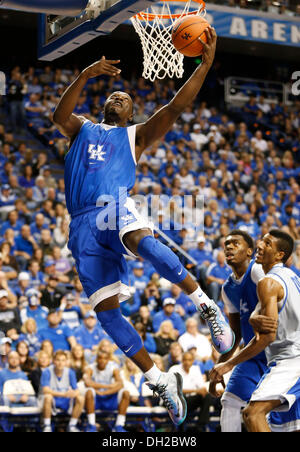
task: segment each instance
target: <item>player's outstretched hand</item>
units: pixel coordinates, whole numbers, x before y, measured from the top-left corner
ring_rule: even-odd
[[[207,42],[206,43],[199,38],[198,38],[200,42],[201,42],[203,46],[202,63],[206,65],[210,68],[214,60],[216,48],[217,39],[217,35],[215,29],[210,26],[205,29],[205,32],[207,40]]]
[[[120,74],[121,70],[119,68],[115,67],[115,64],[119,64],[120,60],[106,60],[105,56],[102,56],[101,60],[98,61],[94,63],[85,69],[84,72],[89,79],[92,78],[102,75],[116,76],[116,75]]]

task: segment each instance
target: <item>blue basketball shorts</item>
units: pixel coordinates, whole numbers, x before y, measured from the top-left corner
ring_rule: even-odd
[[[292,406],[288,412],[274,412],[270,413],[268,420],[271,428],[273,432],[291,432],[300,431],[300,399],[298,399]],[[300,381],[298,384],[300,385]]]
[[[102,396],[96,395],[95,400],[95,409],[98,410],[109,411],[113,411],[118,409],[118,393],[110,395],[104,396]]]
[[[146,228],[153,230],[153,225],[139,214],[132,199],[128,198],[120,208],[119,204],[111,203],[101,208],[94,208],[73,217],[70,224],[69,241],[68,246],[73,255],[80,280],[92,306],[94,308],[102,301],[117,294],[121,303],[130,297],[127,265],[124,255],[136,256],[123,245],[123,238],[126,233],[136,230]]]
[[[231,375],[224,394],[222,400],[232,394],[235,398],[240,399],[242,407],[248,403],[250,399],[252,394],[256,388],[259,382],[267,369],[267,365],[266,361],[252,359],[236,366],[233,371]]]

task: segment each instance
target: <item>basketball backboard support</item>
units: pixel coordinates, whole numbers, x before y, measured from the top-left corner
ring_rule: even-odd
[[[144,10],[158,0],[103,0],[95,3],[98,7],[90,7],[92,2],[89,2],[88,7],[77,15],[72,17],[68,16],[44,14],[39,14],[39,20],[38,59],[45,61],[52,61],[65,55],[94,39],[101,36],[109,34],[120,24],[125,22],[131,17],[141,11]]]

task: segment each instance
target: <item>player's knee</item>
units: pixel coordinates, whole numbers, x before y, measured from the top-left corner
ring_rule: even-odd
[[[257,409],[257,408],[255,405],[249,404],[242,412],[243,419],[246,425],[250,425],[253,424],[254,421],[258,414]]]
[[[80,394],[81,395],[77,395],[75,398],[75,404],[82,406],[84,405],[84,396]]]
[[[44,404],[51,404],[53,400],[53,396],[50,394],[45,394],[44,397]]]
[[[86,401],[90,401],[94,399],[94,391],[92,389],[88,389],[85,394],[85,399]]]
[[[142,229],[140,230],[132,231],[125,234],[123,238],[123,241],[125,245],[130,251],[136,255],[138,254],[138,248],[140,241],[144,238],[148,236],[152,236],[152,231],[149,229]]]
[[[122,399],[122,400],[128,402],[129,404],[130,400],[130,394],[126,389],[124,392],[123,390]]]

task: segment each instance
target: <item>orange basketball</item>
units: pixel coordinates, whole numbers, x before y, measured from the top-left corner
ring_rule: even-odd
[[[203,47],[201,43],[198,39],[200,37],[202,41],[206,42],[206,37],[205,30],[210,24],[202,17],[194,15],[190,15],[177,20],[174,24],[172,30],[172,40],[173,44],[177,51],[181,53],[186,56],[193,57],[201,55],[203,52]]]

